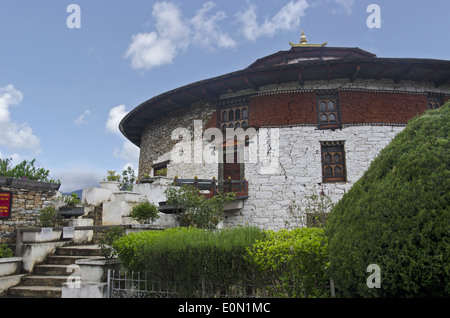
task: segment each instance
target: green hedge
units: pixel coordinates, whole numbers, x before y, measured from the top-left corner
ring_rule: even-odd
[[[211,231],[194,228],[177,228],[160,231],[150,231],[130,234],[119,239],[113,244],[126,269],[145,273],[152,281],[167,282],[176,282],[178,295],[189,297],[197,297],[199,292],[198,287],[201,283],[209,284],[209,289],[218,288],[220,293],[231,285],[278,285],[263,289],[264,295],[288,297],[312,297],[329,295],[329,291],[324,287],[328,282],[325,273],[327,258],[327,244],[322,229],[300,229],[289,231],[265,231],[251,227],[240,227],[223,230]],[[296,288],[290,288],[289,284],[296,284]]]
[[[428,112],[412,120],[407,126],[378,156],[367,171],[330,213],[327,225],[327,233],[330,239],[330,259],[332,275],[337,286],[345,297],[450,297],[450,291],[450,146],[450,104],[448,103],[437,110]],[[366,282],[370,274],[365,271],[371,263],[380,266],[381,288],[368,288]]]
[[[266,285],[274,286],[271,291],[273,295],[295,297],[325,297],[330,296],[330,292],[328,288],[329,278],[327,274],[328,260],[328,244],[323,228],[298,228],[292,230],[266,231],[264,239],[257,241],[248,251],[247,259],[254,264],[264,279]]]

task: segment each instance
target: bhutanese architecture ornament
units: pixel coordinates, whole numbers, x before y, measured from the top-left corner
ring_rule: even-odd
[[[303,30],[302,31],[300,42],[300,44],[294,44],[291,42],[289,42],[292,47],[323,47],[327,45],[329,43],[325,42],[322,44],[308,44],[308,42],[305,34]]]
[[[240,204],[235,210],[226,213],[223,225],[252,224],[266,228],[283,228],[289,217],[288,210],[293,201],[301,203],[312,194],[324,193],[337,202],[365,172],[374,158],[405,126],[410,119],[430,109],[435,109],[450,99],[450,61],[422,58],[381,58],[360,48],[334,47],[324,44],[309,44],[303,31],[299,44],[291,44],[289,50],[262,57],[244,69],[186,85],[150,98],[127,114],[119,125],[123,135],[140,148],[139,176],[164,173],[168,179],[202,180],[215,180],[216,191],[226,191],[230,180],[239,188]],[[226,135],[239,131],[244,132],[243,136]]]

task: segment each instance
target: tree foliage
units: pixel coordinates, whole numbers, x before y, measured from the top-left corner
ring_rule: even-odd
[[[15,166],[12,166],[12,159],[5,158],[7,159],[0,159],[0,176],[11,178],[27,179],[30,180],[46,182],[55,183],[60,183],[60,181],[49,178],[50,171],[46,169],[35,165],[36,159],[29,161],[25,160]]]
[[[211,198],[207,198],[201,195],[200,190],[192,186],[185,185],[180,187],[169,187],[165,192],[167,199],[167,205],[173,206],[181,211],[175,215],[181,226],[189,226],[206,229],[216,229],[222,218],[223,208],[224,204],[233,200],[236,198],[235,193],[218,194]]]
[[[330,213],[327,223],[327,233],[330,238],[330,251],[331,273],[337,286],[344,295],[350,297],[448,297],[450,293],[450,222],[450,146],[449,142],[450,124],[450,102],[437,110],[428,112],[421,116],[414,118],[375,159],[367,171]],[[377,264],[381,270],[381,288],[367,288],[366,281],[368,274],[365,270],[369,264]]]

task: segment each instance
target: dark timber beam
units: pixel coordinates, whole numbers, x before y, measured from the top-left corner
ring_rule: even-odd
[[[351,75],[350,81],[353,83],[359,75],[361,71],[361,67],[362,66],[358,65],[355,70],[355,71],[352,76]]]
[[[303,72],[299,72],[301,73],[298,73],[298,81],[301,86],[305,85],[304,84]]]
[[[412,70],[412,68],[408,68],[408,69],[404,71],[398,76],[394,79],[394,81],[396,84],[403,80],[408,76],[411,74]]]
[[[255,84],[247,77],[246,78],[245,76],[244,81],[246,84],[248,86],[256,91],[260,90],[259,89],[259,87]]]
[[[174,99],[170,97],[168,99],[168,103],[171,105],[176,106],[174,107],[180,108],[184,106],[183,104]]]
[[[450,82],[450,76],[448,76],[442,79],[443,80],[437,81],[435,83],[435,87],[437,88],[446,84],[449,84]]]
[[[385,67],[381,73],[376,77],[376,80],[380,80],[384,75],[388,69],[388,67]]]
[[[419,80],[419,82],[423,82],[426,81],[437,72],[441,70],[441,68],[437,67],[439,68],[436,68],[432,71],[430,72]]]

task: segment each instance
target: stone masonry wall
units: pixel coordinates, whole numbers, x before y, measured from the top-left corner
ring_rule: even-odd
[[[276,159],[275,171],[264,173],[264,164],[260,162],[245,165],[245,176],[249,183],[249,198],[245,200],[243,209],[227,216],[224,222],[225,226],[231,226],[251,224],[265,228],[276,229],[283,228],[288,220],[288,208],[294,201],[300,204],[305,204],[309,195],[318,194],[322,191],[336,203],[363,174],[368,168],[373,160],[404,127],[382,126],[366,125],[368,126],[354,126],[335,131],[327,130],[319,130],[313,127],[272,128],[268,130],[279,129],[279,155]],[[336,141],[345,140],[345,147],[347,182],[327,183],[322,183],[321,141]]]
[[[53,190],[23,189],[1,186],[0,191],[9,191],[13,192],[13,195],[11,211],[11,218],[0,220],[0,242],[8,242],[15,239],[14,232],[16,228],[22,228],[36,226],[38,221],[37,217],[40,209],[50,206],[54,206],[57,199],[60,194],[58,191]]]
[[[150,124],[142,135],[140,151],[139,172],[139,178],[146,174],[151,174],[153,164],[163,162],[170,159],[170,152],[174,145],[180,142],[180,140],[171,140],[172,132],[178,128],[184,128],[188,129],[193,137],[193,128],[194,120],[201,120],[205,129],[216,126],[216,108],[210,104],[206,103],[197,103],[184,109],[170,113],[166,116]],[[174,172],[174,169],[167,169],[174,175],[179,172]],[[177,170],[183,172],[181,168]]]

